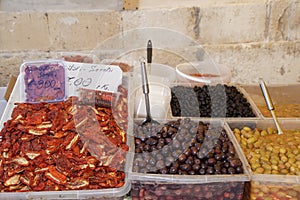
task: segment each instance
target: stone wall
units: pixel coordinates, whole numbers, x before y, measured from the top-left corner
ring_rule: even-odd
[[[56,56],[56,52],[72,52],[93,53],[101,59],[105,58],[107,52],[103,53],[101,50],[121,47],[129,51],[133,48],[138,49],[140,42],[143,46],[144,33],[147,28],[154,27],[161,30],[179,33],[185,37],[173,40],[164,34],[155,36],[154,45],[161,46],[164,38],[168,41],[170,46],[177,44],[175,48],[184,49],[191,46],[187,41],[191,40],[196,44],[200,44],[214,61],[227,65],[232,71],[232,82],[242,84],[257,84],[258,78],[263,77],[267,83],[276,84],[295,84],[300,82],[300,0],[241,0],[235,1],[223,0],[207,0],[189,1],[188,6],[184,0],[166,1],[155,1],[141,0],[138,10],[102,10],[98,9],[68,10],[29,10],[20,12],[14,11],[0,11],[0,86],[6,86],[10,74],[18,75],[20,64],[25,60],[52,58]],[[173,58],[158,53],[154,56],[154,60],[174,66]],[[106,41],[112,41],[112,38],[121,40],[108,47]],[[134,34],[123,42],[121,37],[126,35],[128,31]]]

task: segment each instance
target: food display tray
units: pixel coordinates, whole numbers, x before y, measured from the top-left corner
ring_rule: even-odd
[[[289,119],[300,119],[300,100],[299,98],[300,84],[296,84],[284,85],[283,84],[279,85],[272,84],[267,86],[271,98],[274,106],[276,115],[278,118]],[[272,117],[270,112],[267,107],[264,97],[262,93],[259,85],[241,85],[240,87],[247,93],[256,106],[261,117],[261,118],[268,119]]]
[[[224,84],[230,86],[234,86],[245,98],[250,105],[251,108],[255,116],[256,117],[199,117],[205,119],[208,119],[213,118],[223,120],[237,120],[235,119],[242,120],[246,119],[249,120],[253,120],[261,118],[261,114],[259,110],[254,102],[247,92],[239,85],[233,84]],[[175,86],[182,86],[189,87],[194,88],[192,87],[197,86],[201,87],[204,85],[198,84],[179,83],[174,83],[176,84],[173,84],[169,87],[171,88]],[[170,106],[170,107],[168,115],[169,116],[172,118],[182,118],[182,116],[175,116],[172,114],[171,105]],[[200,118],[198,117],[188,117],[191,118]]]
[[[224,121],[216,119],[207,120],[191,118],[192,121],[208,123],[224,128],[238,155],[243,165],[243,174],[231,174],[209,175],[190,175],[156,174],[133,172],[133,163],[131,163],[129,175],[132,185],[132,189],[131,191],[132,195],[137,194],[141,194],[146,195],[145,198],[156,196],[160,196],[172,199],[179,199],[183,197],[191,199],[215,199],[221,195],[225,197],[230,196],[235,199],[240,199],[244,198],[244,186],[250,180],[249,167],[243,154],[240,150],[240,148],[236,148],[238,144],[233,139],[234,137]],[[173,121],[174,119],[166,120],[163,122]]]
[[[132,138],[129,133],[127,136],[127,144],[130,149],[126,154],[125,173],[125,182],[123,186],[118,188],[101,189],[89,190],[82,190],[50,191],[28,192],[0,192],[0,199],[121,199],[129,192],[131,188],[131,184],[128,177],[128,173],[130,165],[131,160],[131,146],[130,146]],[[0,130],[2,130],[4,123],[11,118],[11,114],[15,106],[15,102],[21,102],[20,87],[21,81],[19,76],[13,90],[2,117],[0,121]],[[131,126],[129,120],[128,128],[127,132],[131,132]]]
[[[251,200],[260,200],[268,198],[272,200],[283,199],[293,199],[295,200],[300,198],[300,175],[290,175],[268,174],[254,174],[250,166],[248,162],[248,165],[251,178],[250,185],[247,186],[249,194]],[[241,129],[246,126],[252,128],[258,128],[262,130],[269,128],[277,129],[276,128],[273,120],[261,119],[262,120],[232,121],[228,121],[227,124],[228,128],[231,129],[237,128]],[[300,120],[294,119],[279,119],[279,122],[283,130],[300,130]],[[241,152],[242,151],[241,146],[237,145]]]

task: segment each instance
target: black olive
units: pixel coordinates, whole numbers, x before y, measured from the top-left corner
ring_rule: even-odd
[[[178,173],[178,169],[174,167],[170,167],[169,171],[171,175],[172,174],[177,174]]]
[[[206,173],[206,169],[202,168],[200,168],[199,173],[201,175],[205,175]]]
[[[192,164],[192,168],[194,171],[198,171],[200,169],[200,165],[198,164],[194,164],[193,166]]]
[[[216,159],[214,158],[210,158],[206,161],[208,161],[208,165],[213,166],[216,164]]]

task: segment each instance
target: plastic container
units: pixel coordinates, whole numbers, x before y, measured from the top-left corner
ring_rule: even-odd
[[[0,120],[1,118],[1,117],[4,112],[4,110],[6,106],[7,102],[4,98],[5,90],[6,92],[6,87],[0,87]]]
[[[128,173],[130,165],[131,159],[132,161],[130,150],[126,155],[126,160],[125,167],[124,171],[126,175],[125,178],[125,183],[122,187],[116,188],[101,189],[91,190],[81,190],[59,191],[51,191],[29,192],[0,192],[0,199],[60,199],[122,199],[129,192],[131,188],[131,184],[128,178]],[[19,102],[23,102],[22,96],[20,93],[20,84],[24,82],[21,80],[22,76],[20,75],[18,78],[6,107],[3,115],[0,121],[0,130],[2,130],[4,123],[11,118],[11,114],[15,106],[15,103]],[[129,127],[127,131],[127,143],[130,149],[131,147],[130,145],[132,142],[132,138],[130,135],[130,129],[132,128],[130,124],[128,124]],[[128,87],[125,85],[126,89]]]
[[[230,82],[231,76],[231,72],[229,68],[224,65],[219,64],[215,64],[211,62],[205,61],[201,62],[198,62],[182,63],[176,66],[177,81],[180,83],[187,83],[200,85],[209,84],[219,84],[217,83],[225,84]]]
[[[244,173],[240,174],[230,174],[210,175],[183,175],[161,174],[140,173],[131,171],[129,175],[132,183],[132,187],[131,194],[133,199],[226,199],[231,197],[233,199],[243,199],[244,193],[244,184],[250,180],[248,169],[246,166],[246,161],[241,151],[235,147],[237,145],[234,141],[233,144],[239,157],[243,164]],[[224,127],[224,122],[217,120],[212,120],[208,122],[217,127]],[[231,141],[234,136],[232,134],[229,129],[225,127],[226,132]],[[199,120],[193,119],[194,122]],[[133,170],[133,165],[130,169]],[[206,123],[209,121],[202,121]]]
[[[95,55],[87,53],[79,52],[59,52],[55,54],[55,59],[61,59],[68,62],[72,62],[89,63],[99,63],[99,60]]]
[[[172,118],[183,117],[194,117],[215,118],[238,119],[236,118],[255,119],[260,118],[261,116],[259,111],[255,104],[244,89],[238,85],[226,84],[221,84],[221,86],[218,90],[219,92],[217,98],[210,98],[205,95],[204,104],[202,101],[202,105],[201,110],[203,107],[211,104],[211,113],[216,111],[215,115],[211,117],[207,117],[207,114],[200,116],[201,112],[199,105],[199,95],[194,92],[193,88],[195,87],[188,83],[177,83],[170,86],[172,93],[172,98],[170,108]],[[228,88],[235,87],[238,92],[244,97],[249,104],[248,108],[252,110],[254,116],[245,117],[243,114],[242,117],[233,117],[235,116],[224,117],[226,113],[226,107],[230,107],[235,110],[235,107],[228,104],[225,102],[229,99],[226,95],[224,86],[228,86]],[[190,93],[182,93],[179,89],[179,91],[172,88],[180,86],[188,89],[192,94],[188,95]],[[211,85],[206,86],[197,84],[196,86],[201,88],[206,87],[208,88],[211,87],[213,88],[217,86]],[[212,89],[208,89],[208,94],[211,96],[215,96]],[[180,108],[181,112],[179,116],[177,108]],[[175,96],[178,100],[173,101]],[[220,99],[224,99],[221,103]],[[175,102],[178,101],[178,104]]]
[[[108,59],[103,59],[105,60],[101,60],[101,64],[115,65],[120,67],[123,73],[131,72],[133,71],[133,67],[134,63],[132,60],[132,62],[128,60]]]
[[[63,62],[58,60],[42,60],[38,61],[29,61],[22,64],[20,68],[20,85],[21,102],[27,102],[34,103],[43,101],[46,102],[53,102],[62,101],[66,99],[67,95],[66,73],[65,66]]]
[[[149,65],[150,64],[146,64],[146,66],[148,78],[149,83],[160,83],[169,86],[175,82],[176,80],[176,73],[175,68],[174,68],[170,66],[158,63],[152,63]],[[135,66],[134,72],[135,76],[134,81],[134,85],[137,87],[141,85],[142,85],[141,71],[140,66],[136,67]]]
[[[249,165],[251,180],[248,190],[249,190],[250,198],[252,200],[257,200],[268,199],[272,200],[283,199],[291,199],[296,200],[300,199],[300,175],[289,175],[267,174],[254,174],[251,167]],[[258,128],[261,130],[265,130],[270,127],[276,130],[273,120],[247,120],[245,121],[228,121],[228,126],[232,129],[236,128],[241,129],[246,126],[252,128],[250,129]],[[288,130],[300,130],[300,125],[299,120],[285,120],[281,119],[279,122],[283,131]],[[286,137],[285,140],[289,140]],[[238,148],[241,148],[240,144]],[[244,155],[247,157],[248,155]]]
[[[291,85],[268,85],[268,90],[272,99],[275,110],[276,116],[279,118],[300,118],[300,100],[299,98],[300,84],[293,84]],[[249,96],[253,101],[259,110],[260,114],[265,118],[272,118],[271,114],[267,107],[266,103],[260,88],[259,85],[241,85],[242,88],[247,92]]]
[[[150,84],[149,82],[149,93],[150,109],[152,117],[158,119],[166,119],[168,115],[170,104],[171,96],[171,92],[169,87],[165,85],[158,83],[151,82]],[[142,85],[135,90],[134,95],[134,116],[137,118],[145,118],[147,114],[146,111],[144,93],[143,95]]]

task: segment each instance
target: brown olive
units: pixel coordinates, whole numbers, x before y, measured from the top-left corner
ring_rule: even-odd
[[[156,173],[185,174],[201,174],[199,175],[210,174],[233,173],[229,167],[236,168],[234,173],[243,173],[243,169],[240,161],[231,142],[227,136],[226,131],[221,128],[210,128],[210,132],[207,132],[209,128],[209,125],[202,122],[196,123],[189,119],[179,119],[174,121],[170,121],[163,125],[150,127],[150,125],[145,128],[138,128],[138,136],[143,135],[146,137],[142,138],[135,137],[135,152],[140,154],[135,155],[134,166],[134,170],[138,170],[139,172]],[[226,153],[221,152],[225,149]],[[293,158],[286,157],[291,160]]]
[[[214,174],[215,171],[213,167],[211,166],[209,166],[206,171],[208,174]]]
[[[190,156],[186,159],[185,163],[191,165],[195,164],[194,163],[194,158],[191,156]]]
[[[236,172],[235,168],[231,167],[228,168],[228,173],[231,174],[235,174]]]
[[[186,154],[183,153],[178,156],[178,160],[183,163],[184,162],[185,162],[187,158]]]
[[[191,149],[189,148],[185,150],[184,153],[187,157],[191,155]]]

